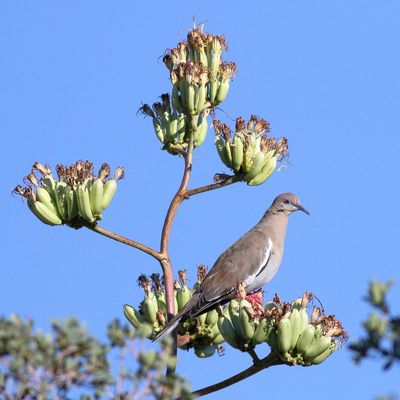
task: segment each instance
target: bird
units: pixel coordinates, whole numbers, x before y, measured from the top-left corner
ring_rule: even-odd
[[[235,297],[237,284],[242,284],[247,294],[254,292],[261,288],[272,279],[279,269],[283,254],[288,218],[290,214],[299,210],[309,215],[309,211],[302,206],[298,197],[292,193],[283,193],[276,197],[259,222],[221,254],[194,293],[189,301],[180,312],[173,317],[162,331],[155,336],[154,341],[158,341],[175,330],[180,322],[192,317],[196,317],[215,308],[219,305],[227,302]]]

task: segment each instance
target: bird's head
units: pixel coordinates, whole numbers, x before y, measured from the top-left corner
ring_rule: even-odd
[[[311,213],[307,210],[300,204],[300,200],[295,194],[291,193],[284,193],[277,196],[273,202],[270,208],[274,213],[282,212],[286,215],[289,215],[294,212],[299,210],[302,211],[308,215]]]

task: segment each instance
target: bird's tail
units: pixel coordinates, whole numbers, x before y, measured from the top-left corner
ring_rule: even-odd
[[[164,329],[164,330],[160,332],[154,337],[153,341],[158,341],[170,334],[176,329],[180,322],[181,316],[179,319],[175,316],[167,325]]]
[[[189,301],[182,309],[179,313],[174,316],[167,324],[165,328],[154,337],[153,341],[158,341],[160,340],[167,335],[171,334],[178,326],[181,321],[189,317],[190,316],[190,312],[193,307],[193,305],[197,303],[198,299],[197,300],[197,296],[194,295]]]

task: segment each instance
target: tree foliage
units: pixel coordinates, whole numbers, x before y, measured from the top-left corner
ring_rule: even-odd
[[[400,315],[393,313],[387,298],[389,289],[392,287],[393,281],[384,282],[372,281],[369,286],[368,293],[365,299],[373,309],[369,314],[368,318],[363,322],[364,334],[361,338],[351,343],[349,347],[353,353],[354,362],[359,363],[365,359],[371,357],[383,362],[383,369],[387,370],[395,364],[400,362]]]
[[[159,351],[151,350],[145,351],[142,337],[128,325],[122,325],[119,320],[112,321],[107,328],[107,339],[103,342],[90,335],[84,325],[74,318],[70,318],[64,321],[52,321],[50,334],[34,330],[33,320],[24,320],[15,314],[9,318],[0,317],[0,398],[7,400],[16,399],[78,399],[84,400],[99,399],[146,399],[175,398],[190,399],[190,384],[176,374],[164,375],[165,367],[175,365],[176,359],[171,356],[171,342],[167,341],[162,343]]]

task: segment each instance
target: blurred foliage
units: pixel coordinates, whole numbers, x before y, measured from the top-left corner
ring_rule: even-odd
[[[353,353],[354,362],[359,363],[364,359],[369,357],[373,357],[383,361],[383,369],[387,370],[400,361],[400,315],[393,314],[387,300],[387,293],[393,283],[391,280],[385,283],[376,281],[372,281],[369,286],[368,293],[365,300],[373,307],[374,311],[369,314],[368,319],[363,322],[364,330],[364,336],[350,344],[350,349]]]
[[[172,343],[168,341],[162,342],[158,351],[152,349],[145,351],[142,337],[130,327],[117,320],[112,321],[107,328],[107,338],[104,343],[89,335],[85,327],[76,318],[70,318],[64,321],[53,321],[51,325],[51,334],[45,334],[40,331],[35,331],[32,320],[24,320],[15,314],[8,318],[0,317],[0,398],[5,400],[18,399],[79,399],[83,400],[100,399],[169,399],[181,396],[182,399],[191,399],[190,386],[187,381],[175,374],[164,377],[164,369],[176,363],[176,359],[170,356]]]

